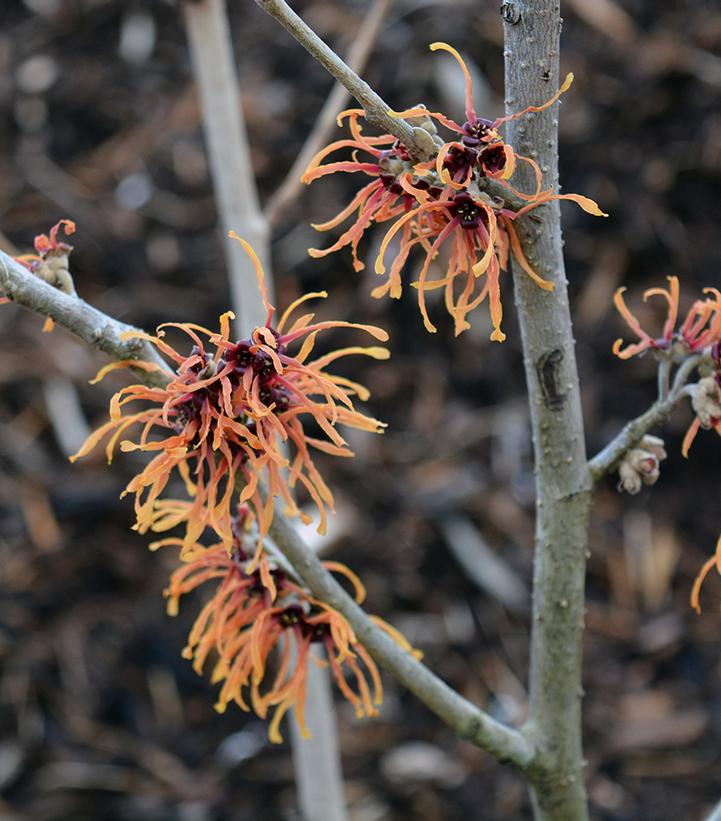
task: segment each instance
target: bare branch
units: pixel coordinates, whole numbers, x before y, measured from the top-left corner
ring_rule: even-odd
[[[403,649],[370,619],[324,567],[314,551],[304,543],[291,522],[276,512],[270,534],[278,549],[285,555],[297,574],[315,595],[344,615],[356,633],[358,639],[382,665],[456,732],[499,760],[525,772],[535,772],[534,747],[521,732],[503,725],[465,699]],[[150,345],[122,341],[119,336],[127,330],[136,330],[91,307],[79,299],[67,296],[37,278],[10,257],[0,251],[0,283],[4,292],[20,304],[53,319],[81,339],[116,359],[140,358],[150,361],[163,362]],[[139,378],[149,384],[165,384],[162,375],[138,371]]]
[[[402,119],[390,115],[390,106],[363,80],[282,0],[256,0],[257,5],[273,17],[337,80],[346,88],[365,109],[366,119],[387,133],[393,135],[403,143],[416,161],[427,160],[434,154],[433,142],[428,132],[420,128],[414,127]]]
[[[66,294],[30,273],[26,268],[4,252],[0,251],[0,292],[14,302],[50,318],[93,347],[118,360],[142,360],[160,365],[167,370],[168,366],[152,345],[142,340],[121,338],[124,333],[138,329],[110,318],[77,297]],[[135,371],[148,384],[163,385],[168,381],[162,373]]]
[[[302,186],[300,177],[314,156],[327,142],[336,125],[336,117],[348,100],[349,92],[341,83],[335,83],[301,149],[283,181],[268,201],[265,208],[265,216],[270,226],[275,225],[283,213],[297,196]],[[359,29],[347,56],[347,62],[350,70],[354,72],[362,72],[374,43],[384,16],[391,0],[374,0]]]

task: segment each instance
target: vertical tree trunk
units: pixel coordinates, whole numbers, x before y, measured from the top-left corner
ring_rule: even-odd
[[[585,568],[591,486],[586,457],[578,378],[562,251],[559,204],[555,202],[540,208],[541,224],[525,218],[519,230],[529,260],[540,275],[556,283],[553,292],[541,291],[517,265],[513,265],[515,297],[519,315],[530,404],[536,472],[536,531],[531,666],[531,719],[528,729],[543,762],[542,771],[534,779],[532,796],[536,818],[545,821],[584,821],[588,816],[583,777],[581,730],[581,674]],[[548,99],[559,86],[560,3],[556,0],[514,0],[504,3],[506,108],[509,114]],[[558,104],[543,112],[531,114],[507,125],[507,138],[518,153],[535,159],[543,171],[544,187],[558,187]],[[520,188],[533,191],[535,183],[531,171],[521,164],[518,174]]]

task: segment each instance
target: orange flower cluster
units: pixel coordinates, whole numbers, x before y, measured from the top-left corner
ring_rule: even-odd
[[[721,291],[715,288],[704,288],[705,298],[694,301],[678,329],[680,288],[678,277],[670,276],[668,289],[652,288],[644,292],[644,301],[653,296],[661,297],[666,302],[666,317],[660,337],[652,336],[642,328],[638,319],[629,309],[623,296],[625,288],[617,289],[614,298],[616,308],[640,341],[623,346],[623,339],[616,340],[612,351],[621,359],[645,354],[649,349],[668,356],[677,364],[693,354],[706,353],[710,356],[703,364],[699,381],[685,388],[685,393],[690,396],[695,416],[684,438],[682,452],[686,458],[699,429],[714,429],[721,436]],[[691,605],[700,613],[699,595],[703,581],[714,566],[721,574],[721,538],[714,556],[705,563],[694,583],[691,595]]]
[[[177,615],[182,596],[209,582],[215,583],[214,591],[195,621],[183,653],[198,674],[202,673],[209,656],[213,656],[212,683],[222,683],[216,707],[220,713],[233,701],[244,711],[252,710],[263,719],[273,709],[273,716],[269,726],[269,738],[274,744],[283,741],[278,727],[283,716],[292,706],[303,736],[309,736],[304,719],[304,707],[309,663],[327,665],[320,657],[310,654],[314,644],[323,648],[332,674],[342,694],[353,706],[358,717],[377,715],[383,692],[378,669],[344,617],[328,605],[314,598],[283,569],[274,566],[269,569],[273,592],[252,563],[253,549],[247,550],[250,539],[241,514],[234,522],[233,544],[230,553],[222,543],[206,548],[196,545],[185,553],[185,564],[173,573],[166,593],[169,615]],[[365,591],[359,579],[344,564],[325,562],[326,569],[342,574],[352,583],[358,603],[364,599]],[[412,652],[410,645],[399,633],[380,619],[374,620],[405,649]],[[269,668],[270,655],[277,651],[275,670],[271,675]],[[348,681],[347,674],[353,675],[354,684]],[[158,545],[180,540],[165,540]]]
[[[305,488],[319,510],[319,533],[326,529],[326,511],[333,506],[333,496],[313,462],[313,449],[345,458],[353,455],[337,427],[341,425],[373,432],[383,432],[384,424],[356,410],[351,397],[368,398],[366,388],[326,370],[334,361],[355,353],[385,360],[389,354],[384,347],[348,347],[312,358],[317,336],[330,328],[356,328],[383,342],[389,335],[377,327],[340,321],[315,321],[312,312],[295,317],[296,308],[311,298],[327,296],[325,292],[305,295],[293,303],[274,326],[274,309],[268,301],[262,268],[250,245],[239,239],[254,262],[268,319],[264,326],[255,328],[248,338],[236,342],[230,338],[230,312],[222,315],[217,333],[191,323],[166,323],[153,335],[132,331],[125,337],[143,339],[153,344],[172,364],[165,372],[159,365],[132,360],[114,363],[102,369],[96,380],[115,368],[131,367],[160,372],[168,379],[163,388],[136,384],[121,389],[111,400],[109,421],[92,434],[72,459],[81,458],[108,436],[106,452],[110,462],[119,439],[121,451],[144,451],[154,456],[142,472],[131,480],[124,492],[135,494],[136,529],[143,533],[184,525],[183,546],[190,550],[207,528],[212,528],[228,551],[232,547],[232,503],[238,487],[240,503],[250,502],[261,530],[255,561],[260,559],[263,538],[271,525],[275,497],[282,498],[290,515],[300,515],[292,493],[297,484]],[[161,497],[174,473],[183,480],[191,501],[180,501]],[[190,353],[181,353],[165,341],[165,328],[176,328],[188,336],[192,346]],[[131,427],[140,429],[138,440],[121,439]],[[258,485],[264,477],[270,493],[264,503]],[[141,401],[143,408],[128,413],[127,407]],[[291,444],[292,457],[284,455],[285,444]],[[306,430],[306,419],[321,433]]]
[[[456,335],[468,328],[467,314],[487,299],[493,327],[491,340],[504,341],[499,274],[507,269],[509,253],[539,287],[550,291],[554,284],[538,276],[524,255],[514,222],[522,215],[554,199],[573,200],[589,213],[605,217],[593,200],[577,194],[558,194],[542,189],[542,173],[533,159],[517,155],[497,131],[504,122],[531,112],[540,112],[552,105],[572,83],[570,73],[559,91],[543,105],[531,106],[513,116],[492,121],[478,117],[473,106],[471,76],[457,51],[445,43],[433,43],[429,48],[449,52],[458,62],[466,80],[466,119],[462,125],[441,114],[419,107],[393,113],[424,129],[436,146],[436,156],[431,161],[413,164],[406,148],[392,136],[366,137],[359,122],[365,111],[355,108],[339,114],[338,123],[348,120],[352,138],[333,142],[315,156],[301,180],[307,183],[336,172],[360,173],[373,178],[334,219],[313,226],[322,231],[333,228],[355,214],[355,221],[332,246],[324,250],[310,249],[311,256],[320,257],[350,245],[356,271],[365,267],[357,255],[359,240],[372,223],[394,221],[383,240],[375,264],[376,274],[388,274],[387,282],[373,291],[373,296],[399,298],[402,292],[401,273],[415,248],[426,254],[416,282],[420,311],[427,331],[436,332],[426,309],[426,292],[443,288],[447,312],[453,317]],[[519,161],[532,167],[538,183],[532,195],[517,190],[509,182]],[[527,203],[515,212],[483,191],[485,179],[494,179],[513,197]],[[431,264],[446,243],[451,247],[444,276],[429,279]],[[400,234],[400,247],[387,273],[385,259],[392,240]],[[341,149],[351,149],[353,159],[323,163],[328,156]],[[457,139],[444,142],[436,133],[436,122],[458,135]]]

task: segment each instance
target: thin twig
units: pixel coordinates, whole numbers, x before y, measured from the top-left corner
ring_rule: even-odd
[[[359,640],[388,672],[402,683],[457,733],[498,759],[532,776],[538,771],[533,744],[519,731],[505,726],[464,698],[402,648],[371,620],[325,568],[313,550],[306,545],[291,522],[276,511],[270,533],[275,544],[286,557],[302,580],[317,597],[336,609],[347,618]],[[116,359],[139,358],[163,362],[151,346],[144,342],[141,346],[120,340],[121,333],[135,328],[118,321],[77,299],[68,296],[38,279],[10,257],[0,252],[0,283],[4,292],[26,307],[54,320],[81,339]],[[164,384],[168,381],[158,374],[138,372],[139,378],[150,385]]]
[[[665,399],[659,399],[646,411],[638,417],[628,422],[618,434],[597,454],[588,463],[590,473],[593,480],[597,481],[616,467],[626,453],[640,441],[652,428],[665,422],[672,413],[684,395],[684,389],[691,374],[707,359],[707,354],[696,354],[687,358],[677,370],[672,386]]]
[[[659,361],[657,377],[658,400],[663,401],[668,397],[670,386],[670,378],[672,366],[672,359],[668,356],[665,356]]]
[[[347,89],[341,83],[335,83],[301,149],[283,181],[268,201],[265,208],[265,218],[270,226],[275,226],[282,215],[298,195],[302,187],[300,177],[314,156],[325,144],[336,126],[336,117],[346,103],[350,95]],[[391,0],[374,0],[359,29],[347,56],[347,64],[353,72],[362,72],[376,39],[381,24]]]

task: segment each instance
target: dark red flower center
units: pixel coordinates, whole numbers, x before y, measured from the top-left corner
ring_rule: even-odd
[[[449,208],[453,216],[458,219],[462,228],[469,230],[477,229],[480,224],[488,226],[488,217],[484,207],[478,204],[465,192],[456,196],[453,203]]]

